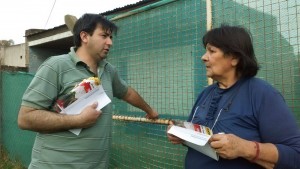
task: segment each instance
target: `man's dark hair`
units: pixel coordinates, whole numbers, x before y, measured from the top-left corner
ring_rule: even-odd
[[[99,14],[92,14],[86,13],[77,20],[73,28],[73,38],[75,47],[80,47],[81,45],[81,41],[80,34],[82,31],[86,32],[90,35],[92,36],[98,24],[100,24],[103,30],[106,32],[116,33],[118,29],[118,28],[114,23],[110,21],[105,17]]]
[[[207,32],[203,37],[203,44],[206,49],[208,43],[211,45],[221,49],[225,55],[231,55],[239,60],[237,67],[237,73],[243,77],[252,77],[256,75],[259,69],[259,67],[255,55],[251,37],[251,33],[244,28],[239,26],[230,26],[222,24],[220,28],[215,28]]]

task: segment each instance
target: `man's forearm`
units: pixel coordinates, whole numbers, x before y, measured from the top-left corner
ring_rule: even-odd
[[[146,112],[147,113],[151,113],[149,112],[154,111],[152,109],[146,102],[135,90],[130,87],[129,86],[127,93],[123,98],[123,100],[136,107]]]
[[[29,130],[44,133],[50,133],[55,132],[62,131],[74,128],[77,126],[78,128],[77,119],[76,121],[77,116],[73,115],[66,115],[52,112],[44,110],[38,110],[31,108],[23,106],[22,106],[19,113],[18,120],[18,124],[21,129]]]

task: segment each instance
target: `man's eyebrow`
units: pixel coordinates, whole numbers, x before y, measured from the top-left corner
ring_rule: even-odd
[[[105,32],[100,33],[108,36],[111,36],[113,34],[106,32]]]

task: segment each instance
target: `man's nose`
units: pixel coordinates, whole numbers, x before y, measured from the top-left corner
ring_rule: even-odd
[[[112,46],[113,42],[111,38],[108,38],[106,42],[108,45]]]

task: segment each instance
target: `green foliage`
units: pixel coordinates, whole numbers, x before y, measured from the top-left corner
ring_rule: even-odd
[[[1,160],[0,165],[0,169],[27,169],[23,166],[22,166],[21,162],[18,160],[14,160],[10,159],[8,154],[7,151],[5,151],[1,146],[0,162]]]

